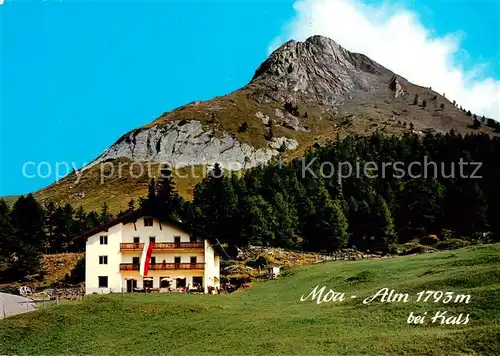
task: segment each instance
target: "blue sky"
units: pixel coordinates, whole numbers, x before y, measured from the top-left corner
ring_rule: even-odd
[[[49,162],[54,171],[56,161],[73,163],[78,167],[89,162],[127,131],[151,121],[164,112],[194,100],[205,100],[235,90],[248,82],[257,66],[266,58],[271,41],[284,35],[284,25],[296,15],[292,1],[259,1],[147,2],[108,2],[104,4],[77,2],[6,1],[0,8],[1,53],[0,182],[0,195],[22,194],[37,190],[53,182],[56,176],[29,178],[23,177],[22,167],[25,162]],[[463,34],[457,61],[466,68],[487,62],[481,75],[500,78],[499,33],[499,5],[492,2],[480,3],[420,1],[403,3],[399,5],[418,14],[423,25],[437,36],[459,31]],[[46,165],[41,173],[48,174]],[[32,166],[28,173],[34,173]]]

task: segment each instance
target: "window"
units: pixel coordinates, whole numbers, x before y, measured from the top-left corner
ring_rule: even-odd
[[[194,276],[192,279],[193,287],[195,288],[199,288],[203,287],[203,277],[199,276]]]
[[[196,242],[197,242],[197,240],[196,236],[190,235],[190,242],[193,242],[191,243]]]
[[[150,259],[150,264],[154,265],[155,263],[156,265],[156,257],[154,256],[153,255]]]
[[[140,242],[140,238],[138,237],[133,237],[133,240],[134,244],[138,244]]]
[[[176,288],[185,288],[186,286],[186,278],[177,278],[176,281]]]
[[[151,243],[155,243],[155,237],[149,237],[149,242]]]
[[[160,288],[166,288],[170,287],[170,283],[171,279],[168,277],[160,277]]]
[[[181,257],[174,257],[174,263],[181,263]]]
[[[134,264],[138,264],[140,263],[139,258],[140,257],[133,257],[132,259],[132,263]]]
[[[192,256],[191,258],[190,256],[190,263],[193,264],[197,263],[197,258],[196,256]]]
[[[153,278],[149,277],[147,277],[143,279],[143,288],[145,289],[149,288],[153,288]]]
[[[181,241],[181,236],[174,236],[174,243],[177,245],[179,245]]]
[[[99,264],[106,264],[107,266],[108,262],[108,256],[99,256]]]
[[[108,286],[108,277],[106,276],[99,276],[98,279],[98,287],[101,288],[107,288]]]
[[[108,237],[106,236],[100,236],[100,244],[103,245],[107,245],[108,243]]]
[[[153,218],[151,217],[145,217],[144,220],[144,226],[147,227],[152,227],[153,225]]]

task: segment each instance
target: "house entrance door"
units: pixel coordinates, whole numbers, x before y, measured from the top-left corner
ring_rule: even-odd
[[[127,281],[127,292],[129,293],[133,292],[136,287],[137,289],[137,280],[134,280],[130,279],[128,280]]]

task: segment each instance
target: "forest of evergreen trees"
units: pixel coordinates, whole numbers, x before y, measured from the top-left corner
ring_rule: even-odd
[[[10,280],[15,280],[38,272],[41,254],[84,251],[84,244],[74,244],[72,238],[101,224],[110,221],[113,217],[109,212],[107,204],[104,204],[100,213],[92,212],[86,213],[82,207],[75,210],[70,204],[59,206],[50,201],[43,204],[38,203],[31,193],[26,196],[20,196],[11,209],[4,200],[0,198],[0,277],[6,277]]]
[[[354,246],[360,250],[388,251],[396,244],[433,234],[441,238],[468,238],[475,235],[498,241],[500,233],[500,139],[484,135],[457,135],[452,132],[444,135],[389,137],[376,133],[369,137],[352,136],[306,152],[305,157],[286,164],[279,163],[251,169],[240,175],[224,171],[217,165],[195,188],[193,201],[185,201],[177,193],[169,167],[163,167],[160,179],[151,181],[148,194],[138,203],[141,207],[161,217],[173,217],[210,234],[231,246],[254,244],[278,246],[308,250],[321,250],[332,251],[347,246]],[[4,200],[0,200],[0,271],[8,271],[10,278],[21,277],[37,271],[40,254],[82,250],[83,246],[74,245],[71,238],[113,218],[105,203],[99,213],[85,211],[80,207],[76,210],[70,205],[59,206],[51,202],[40,203],[31,194],[20,197],[10,209]],[[435,162],[440,168],[435,172],[431,169],[428,177],[414,178],[408,175],[397,179],[389,167],[385,176],[354,175],[341,179],[336,174],[325,177],[320,173],[323,162],[329,162],[336,168],[339,162],[349,162],[353,167],[369,162],[402,162],[407,165],[425,160]],[[459,173],[458,164],[460,160],[467,162],[481,162],[480,179],[468,178]],[[413,177],[423,169],[421,165],[412,169]],[[315,174],[304,174],[305,163]],[[130,201],[128,211],[134,210],[134,202]]]
[[[402,137],[384,136],[377,133],[369,137],[349,137],[309,151],[303,159],[298,159],[287,165],[270,165],[249,170],[240,178],[234,175],[218,177],[222,175],[218,166],[214,176],[209,176],[196,186],[193,202],[189,202],[193,224],[228,242],[239,244],[265,244],[303,248],[309,250],[332,250],[345,246],[355,246],[359,249],[386,250],[394,243],[402,243],[431,234],[444,238],[454,237],[487,236],[498,239],[500,232],[500,139],[482,135],[461,136],[451,132],[444,135],[428,135],[424,137],[408,134]],[[340,181],[336,174],[326,180],[319,172],[323,162],[331,162],[336,168],[339,162],[348,162],[354,167],[356,163],[375,162],[380,166],[384,162],[403,162],[407,166],[412,162],[423,162],[426,160],[436,162],[439,170],[428,169],[428,178],[394,178],[389,167],[386,177],[351,176]],[[458,163],[461,159],[466,162],[481,162],[481,168],[474,174],[482,179],[467,178],[459,172]],[[317,177],[310,174],[303,175],[305,162],[314,162],[311,166]],[[463,172],[470,176],[477,167],[465,166]],[[417,166],[411,169],[414,177],[424,168]],[[441,172],[441,162],[445,168]],[[452,178],[452,165],[455,171]]]

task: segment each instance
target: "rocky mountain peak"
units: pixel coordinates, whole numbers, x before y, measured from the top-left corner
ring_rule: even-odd
[[[273,52],[257,69],[250,84],[266,88],[266,96],[280,102],[309,102],[313,101],[325,105],[337,106],[342,104],[342,95],[355,90],[370,91],[379,84],[381,77],[388,82],[393,73],[364,55],[350,52],[339,45],[332,39],[318,35],[313,36],[302,42],[292,40],[287,42]]]

